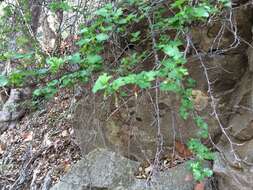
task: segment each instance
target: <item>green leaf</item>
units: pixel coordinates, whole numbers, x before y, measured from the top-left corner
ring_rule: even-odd
[[[108,16],[108,14],[109,14],[107,9],[104,7],[102,8],[101,8],[95,12],[96,15],[104,17]]]
[[[187,109],[183,108],[185,107],[180,106],[179,111],[180,116],[185,120],[189,117],[189,111],[188,113]]]
[[[38,76],[48,74],[49,69],[45,68],[40,68],[42,69],[38,69],[35,71],[37,75],[40,75]]]
[[[24,80],[26,76],[26,72],[22,70],[18,70],[11,72],[9,76],[8,75],[8,79],[10,83],[11,84],[16,85],[18,86],[24,83]]]
[[[204,168],[203,171],[204,175],[207,177],[211,177],[213,175],[213,171],[208,168]]]
[[[232,5],[232,4],[231,0],[217,0],[220,2],[225,6],[223,7],[231,7]]]
[[[136,74],[129,74],[129,75],[124,77],[124,80],[126,84],[134,84],[135,83],[137,79],[136,78]]]
[[[85,38],[80,40],[76,43],[78,46],[81,46],[89,44],[92,40],[93,39]]]
[[[191,151],[193,151],[200,160],[213,160],[214,158],[214,154],[204,145],[203,145],[199,139],[192,139],[188,142],[188,146]]]
[[[95,81],[95,85],[93,87],[92,92],[95,93],[100,90],[102,90],[109,86],[109,81],[112,77],[113,76],[109,76],[107,75],[109,74],[105,73],[101,75],[100,75],[96,82]]]
[[[112,85],[111,85],[114,91],[117,91],[118,89],[126,84],[126,82],[123,77],[121,77],[113,81]]]
[[[158,73],[159,72],[153,71],[142,71],[142,72],[136,75],[136,79],[135,83],[141,88],[143,88],[141,89],[147,88],[151,86],[151,82],[154,81]]]
[[[178,60],[181,62],[185,61],[181,58],[183,57],[181,52],[180,52],[178,47],[182,45],[182,42],[178,40],[173,40],[175,41],[170,41],[166,44],[160,44],[158,47],[162,49],[164,52],[166,54],[172,57],[173,59]]]
[[[97,35],[96,38],[98,41],[98,42],[102,42],[108,40],[109,38],[109,36],[108,35],[104,33],[101,33]]]
[[[49,5],[50,10],[55,12],[59,10],[68,11],[72,8],[71,7],[68,3],[69,2],[64,1],[60,2],[58,1],[54,1],[56,2],[51,2]]]
[[[44,87],[36,89],[33,93],[33,96],[37,97],[41,96],[46,98],[47,99],[52,98],[58,91],[58,87],[59,81],[57,80],[53,80],[51,81]]]
[[[89,32],[89,29],[86,27],[82,28],[79,32],[79,34],[84,34]]]
[[[38,97],[38,96],[42,95],[42,91],[39,87],[37,90],[36,88],[33,92],[33,95]]]
[[[94,54],[95,55],[90,54],[92,55],[88,55],[87,58],[87,62],[92,65],[99,63],[101,63],[103,59],[102,58],[100,55]]]
[[[130,41],[133,42],[135,42],[139,40],[141,32],[139,31],[132,33],[131,34],[132,37]]]
[[[31,53],[23,54],[15,53],[12,58],[15,59],[28,59],[32,58],[33,54],[34,53]]]
[[[120,17],[123,13],[123,12],[122,8],[119,8],[119,10],[118,8],[114,14],[114,17]]]
[[[198,131],[198,136],[202,138],[208,138],[209,137],[209,133],[208,130],[202,130]]]
[[[209,17],[209,13],[206,8],[202,7],[196,7],[194,8],[193,9],[193,16],[199,18],[208,18]]]
[[[198,127],[202,129],[208,129],[208,126],[207,123],[203,120],[204,119],[199,116],[198,115],[195,119],[195,122]]]
[[[196,86],[196,81],[193,79],[192,78],[188,78],[187,81],[187,86],[190,88],[192,88]]]
[[[60,82],[58,80],[53,80],[51,81],[46,85],[50,87],[54,87]]]
[[[47,64],[49,64],[50,68],[50,70],[54,73],[58,72],[58,71],[63,64],[64,64],[65,60],[61,58],[54,57],[50,57],[52,58],[47,59]]]
[[[68,58],[68,61],[71,63],[76,64],[81,62],[81,57],[80,53],[76,53],[72,55],[71,54]]]
[[[61,87],[67,87],[73,85],[74,80],[70,77],[62,77],[61,80]]]
[[[195,161],[190,161],[189,163],[189,167],[193,174],[194,179],[198,181],[202,181],[207,177],[211,177],[213,175],[213,171],[208,168],[205,168],[203,162],[204,161],[198,160],[193,160]]]
[[[175,2],[171,4],[171,7],[174,8],[181,8],[181,6],[187,1],[185,0],[176,0]]]
[[[172,81],[165,81],[161,83],[160,89],[163,91],[180,92],[179,91],[181,90],[180,86],[176,85],[178,84]]]
[[[176,47],[170,46],[168,45],[163,48],[164,53],[172,57],[176,58],[176,59],[181,57],[182,56],[178,48]]]

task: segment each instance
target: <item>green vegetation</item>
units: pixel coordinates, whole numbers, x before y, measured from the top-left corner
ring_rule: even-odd
[[[199,130],[198,139],[191,139],[188,144],[189,149],[196,155],[196,160],[190,163],[190,167],[196,180],[200,181],[212,175],[212,171],[202,165],[205,160],[210,160],[214,159],[214,155],[206,146],[201,143],[202,139],[208,138],[208,126],[203,119],[194,112],[194,108],[191,99],[194,82],[189,76],[186,68],[188,48],[186,44],[191,43],[188,34],[192,25],[197,23],[206,22],[208,18],[218,16],[222,10],[231,5],[229,0],[210,1],[206,0],[196,1],[199,3],[194,3],[190,0],[177,0],[169,4],[143,0],[131,0],[125,1],[116,7],[111,4],[107,4],[95,12],[93,19],[89,25],[80,26],[79,39],[77,43],[78,51],[70,55],[61,55],[56,53],[49,55],[44,52],[30,33],[29,29],[25,25],[31,22],[31,13],[28,8],[26,0],[20,1],[20,9],[16,9],[13,5],[9,5],[4,8],[4,15],[0,21],[0,61],[16,61],[19,63],[15,70],[8,74],[0,76],[0,87],[28,86],[31,82],[39,87],[33,91],[34,98],[39,97],[49,98],[54,96],[57,92],[59,88],[64,88],[73,86],[79,83],[86,83],[91,82],[91,76],[97,76],[97,79],[92,89],[93,94],[103,90],[105,97],[112,95],[119,95],[126,96],[133,92],[126,91],[124,87],[135,87],[142,90],[160,89],[158,90],[174,93],[181,96],[181,106],[178,112],[185,121],[189,117],[193,117]],[[124,39],[128,41],[119,57],[112,62],[105,59],[105,54],[108,53],[108,49],[115,38],[115,36],[119,39]],[[26,52],[15,52],[8,47],[7,41],[15,31],[21,31],[17,39],[17,43],[18,47]],[[63,10],[61,11],[78,10],[67,3],[67,0],[61,3],[53,2],[49,6],[52,11]],[[15,14],[20,15],[21,12],[23,15],[18,23],[26,23],[24,24],[17,24],[14,28],[6,25],[6,19]],[[75,65],[79,68],[72,71],[65,70],[65,66]],[[142,50],[137,50],[139,46]]]

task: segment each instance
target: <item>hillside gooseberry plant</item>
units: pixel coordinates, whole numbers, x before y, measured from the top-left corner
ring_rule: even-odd
[[[191,99],[194,86],[194,82],[188,75],[188,70],[186,69],[188,50],[185,45],[187,42],[187,35],[191,30],[191,26],[197,23],[205,23],[209,18],[219,14],[223,8],[231,6],[229,0],[208,1],[208,0],[193,1],[189,0],[176,0],[172,3],[141,0],[128,0],[120,2],[118,6],[111,4],[107,4],[96,11],[89,25],[84,25],[80,26],[79,39],[77,43],[78,51],[69,55],[47,55],[43,53],[34,39],[33,42],[33,50],[29,44],[31,38],[26,28],[20,25],[22,33],[19,37],[18,46],[28,51],[22,53],[18,52],[8,52],[4,51],[6,44],[2,43],[0,61],[17,61],[21,64],[12,72],[6,76],[0,75],[0,86],[21,86],[26,85],[32,82],[41,86],[33,91],[34,97],[42,97],[49,98],[54,96],[57,92],[59,88],[71,87],[80,82],[84,83],[91,82],[91,76],[98,76],[96,81],[92,89],[93,94],[103,90],[105,97],[111,95],[119,96],[117,95],[128,96],[130,92],[126,88],[132,86],[141,90],[147,90],[156,89],[163,91],[178,94],[181,98],[181,105],[178,111],[181,117],[185,120],[192,116],[199,130],[198,138],[192,139],[188,142],[188,147],[196,156],[196,160],[190,163],[190,167],[196,180],[200,181],[212,175],[212,171],[208,168],[203,167],[204,160],[213,160],[214,156],[210,150],[205,145],[201,143],[202,139],[208,138],[208,125],[203,119],[194,112],[194,107]],[[49,7],[53,11],[61,10],[66,11],[73,10],[66,0],[59,4],[52,2]],[[10,5],[5,8],[5,15],[12,15],[19,12]],[[24,0],[22,10],[27,10],[25,16],[24,21],[29,23],[31,14],[28,9]],[[6,27],[6,31],[0,30],[2,37],[6,36],[12,29]],[[116,54],[113,59],[111,58],[106,59],[106,54]],[[0,21],[0,25],[4,24],[4,20],[9,16],[3,16]],[[110,47],[114,47],[115,52],[110,52]],[[66,69],[67,66],[74,67],[75,69]],[[46,85],[43,86],[41,81],[46,81]]]

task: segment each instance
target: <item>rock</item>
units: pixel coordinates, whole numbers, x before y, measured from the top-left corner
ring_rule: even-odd
[[[9,128],[13,128],[20,119],[20,118],[24,116],[25,112],[25,108],[21,106],[20,105],[19,103],[25,99],[23,98],[27,98],[29,93],[28,93],[27,89],[22,89],[24,90],[18,89],[11,89],[8,99],[3,106],[1,111],[0,112],[0,133],[2,133]]]
[[[232,97],[231,98],[230,105],[233,106],[233,111],[236,110],[235,114],[231,114],[228,126],[230,130],[229,131],[230,134],[235,138],[242,141],[247,141],[253,138],[253,111],[252,113],[253,105],[253,98],[252,100],[253,94],[253,51],[251,47],[248,47],[247,54],[248,60],[247,58],[248,67],[247,71],[245,73],[237,84]]]
[[[238,168],[231,165],[229,163],[226,159],[225,161],[220,154],[217,154],[217,159],[215,159],[213,169],[217,178],[218,182],[218,189],[223,190],[252,190],[253,188],[253,174],[252,165],[251,167],[243,168]],[[253,155],[251,152],[251,156]],[[251,148],[252,150],[252,145]]]
[[[223,138],[219,142],[218,146],[222,154],[217,154],[217,158],[214,161],[213,171],[214,171],[216,177],[217,177],[219,189],[226,190],[253,190],[253,165],[252,167],[253,159],[253,139],[248,141],[239,141],[233,138],[231,140],[235,143],[242,143],[236,146],[236,144],[233,145],[234,151],[232,153],[230,144]],[[235,159],[234,154],[235,153],[237,155],[238,159]],[[239,158],[242,162],[238,161],[238,160]]]
[[[217,145],[218,146],[220,151],[222,151],[222,152],[226,159],[227,163],[234,166],[235,167],[243,168],[244,170],[248,170],[250,165],[252,165],[253,161],[253,148],[252,150],[253,144],[253,139],[248,141],[239,141],[233,138],[231,138],[232,142],[234,143],[233,146],[234,151],[235,152],[231,151],[231,146],[224,137],[223,137]],[[241,162],[239,164],[239,161],[235,159],[234,154],[234,152],[237,156],[239,160],[240,158]]]
[[[113,97],[109,98],[104,102],[103,96],[90,94],[80,100],[74,115],[74,129],[77,140],[83,155],[88,153],[97,147],[110,149],[119,152],[125,156],[140,160],[146,157],[154,157],[157,145],[157,139],[156,114],[154,110],[154,105],[148,93],[143,93],[136,98],[132,97],[127,99],[123,102],[117,102],[120,106],[116,108],[116,102]],[[247,65],[247,55],[236,54],[234,55],[219,55],[210,57],[206,56],[203,59],[207,68],[213,68],[208,70],[210,81],[215,81],[213,91],[220,96],[217,105],[222,105],[226,112],[228,108],[229,99],[226,93],[231,91],[235,85],[245,72],[245,68]],[[174,94],[170,93],[160,93],[159,101],[161,134],[163,135],[163,144],[165,149],[173,145],[174,139],[186,142],[191,138],[196,136],[198,129],[192,119],[182,120],[178,112],[180,105],[180,98]],[[205,120],[209,126],[209,131],[212,137],[216,137],[220,130],[215,119],[211,117],[212,111],[207,91],[208,88],[205,76],[199,62],[198,58],[189,58],[188,68],[190,76],[197,81],[196,89],[193,90],[193,100],[195,109]],[[228,118],[221,119],[222,121]]]
[[[138,168],[139,163],[125,158],[114,152],[109,151],[105,149],[96,149],[90,153],[76,164],[71,169],[61,180],[58,184],[51,188],[51,190],[90,190],[88,189],[97,190],[192,190],[194,186],[194,181],[191,179],[187,179],[187,176],[189,176],[189,172],[186,168],[186,164],[182,164],[165,172],[161,172],[153,177],[149,184],[146,180],[138,179],[134,178],[134,171]],[[210,186],[207,190],[211,190]]]
[[[243,140],[245,141],[249,140],[253,138],[253,113],[250,111],[244,111],[243,113],[235,114],[231,119],[229,123],[230,130],[229,133],[235,138],[239,140]]]
[[[203,62],[207,69],[208,67],[208,76],[210,81],[213,81],[213,91],[217,94],[221,94],[226,91],[232,89],[234,86],[241,78],[244,74],[247,67],[247,56],[243,54],[231,54],[227,55],[202,56]],[[197,80],[196,88],[202,91],[206,92],[208,88],[205,75],[202,68],[198,57],[190,57],[186,66],[189,70],[189,74],[196,82]]]
[[[102,97],[89,95],[84,99],[80,101],[75,112],[74,127],[75,135],[83,155],[85,155],[97,147],[109,149],[118,152],[122,155],[135,160],[141,160],[147,157],[154,157],[157,149],[157,131],[155,115],[156,114],[153,108],[153,104],[148,94],[144,94],[137,98],[133,97],[128,99],[126,104],[120,108],[115,108],[113,107],[115,103],[112,98],[106,101],[106,105],[102,105],[103,103]],[[161,133],[163,136],[163,144],[165,149],[173,145],[174,140],[184,141],[185,144],[191,137],[196,137],[198,129],[195,125],[194,121],[190,118],[185,121],[181,118],[176,110],[179,110],[180,102],[178,97],[172,94],[161,93],[159,100],[160,114],[160,125]],[[207,114],[204,115],[200,112],[204,117],[210,128],[210,134],[213,136],[218,129],[216,121]],[[208,114],[208,106],[200,110]],[[93,103],[91,105],[91,99],[95,99]],[[113,114],[114,110],[118,111]],[[205,100],[208,103],[207,97]]]
[[[222,154],[218,154],[215,160],[213,169],[218,180],[219,189],[226,190],[249,190],[253,189],[253,171],[252,167],[253,159],[253,118],[252,120],[253,115],[252,111],[253,105],[252,96],[253,98],[252,67],[252,52],[248,52],[249,68],[245,72],[239,81],[234,87],[233,94],[230,96],[228,106],[232,110],[232,114],[229,115],[228,122],[226,129],[227,134],[233,143],[233,151],[231,147],[231,142],[228,141],[224,134],[221,138],[218,144],[219,149]],[[236,154],[237,158],[234,158]]]
[[[0,111],[0,122],[6,122],[10,120],[11,118],[11,113],[9,112],[4,111]]]
[[[237,35],[243,38],[247,42],[251,41],[251,37],[252,35],[250,30],[252,25],[251,21],[252,17],[252,6],[238,6],[233,13],[233,20],[231,20],[230,26],[224,27],[224,23],[220,22],[216,22],[216,20],[210,21],[206,26],[200,26],[193,28],[191,32],[193,40],[197,47],[203,51],[208,52],[212,52],[217,50],[222,49],[228,50],[237,52],[243,52],[247,46],[246,44],[242,43],[237,43],[237,36],[233,35]],[[236,25],[236,29],[232,27]],[[231,48],[232,45],[235,48]],[[235,32],[235,34],[232,33]]]

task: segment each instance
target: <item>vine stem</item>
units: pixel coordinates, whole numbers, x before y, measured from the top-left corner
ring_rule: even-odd
[[[163,141],[163,137],[161,133],[160,115],[159,102],[159,88],[155,88],[155,101],[154,103],[156,120],[157,124],[157,140],[158,142],[157,149],[155,157],[154,166],[155,167],[159,165],[160,156],[162,152]],[[151,19],[150,13],[147,13],[147,17],[149,25],[152,41],[152,50],[154,55],[155,61],[155,67],[159,68],[160,64],[160,63],[157,51],[156,49],[157,45],[156,39],[156,35],[154,31],[153,23]],[[156,79],[155,84],[156,82],[156,86],[159,86],[159,79]],[[153,172],[152,170],[151,174],[151,176]],[[152,101],[152,98],[151,99]]]

